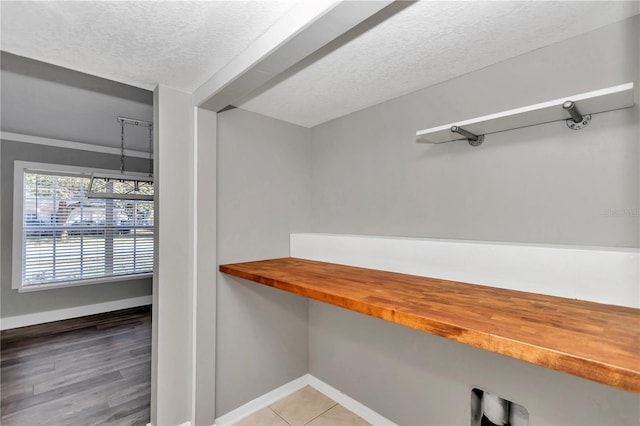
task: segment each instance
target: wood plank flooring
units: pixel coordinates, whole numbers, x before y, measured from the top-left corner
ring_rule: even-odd
[[[150,420],[151,330],[151,306],[146,306],[51,323],[2,331],[0,335],[0,421],[3,426],[70,425],[146,425]]]

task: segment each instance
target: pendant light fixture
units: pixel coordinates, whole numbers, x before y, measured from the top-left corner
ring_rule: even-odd
[[[120,174],[92,173],[87,198],[110,199],[143,200],[154,200],[154,186],[152,157],[151,155],[153,147],[153,125],[151,122],[123,117],[116,117],[121,126],[120,165]],[[147,127],[149,131],[149,168],[147,177],[125,174],[125,158],[124,137],[125,125],[131,125]]]

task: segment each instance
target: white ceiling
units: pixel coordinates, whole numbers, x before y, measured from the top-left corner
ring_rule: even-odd
[[[452,78],[554,43],[620,20],[638,13],[640,2],[569,2],[513,1],[501,2],[419,1],[263,93],[238,106],[256,112],[309,127],[381,102]]]
[[[295,1],[54,1],[2,1],[0,5],[1,17],[1,47],[4,51],[151,90],[159,83],[190,93],[246,48],[294,5]]]
[[[421,88],[429,86],[527,52],[580,34],[639,13],[640,3],[635,1],[571,2],[510,1],[500,2],[420,1],[406,8],[315,61],[310,61],[274,85],[237,106],[272,117],[309,127]],[[2,50],[151,90],[159,83],[191,93],[244,50],[290,9],[296,1],[225,1],[143,2],[139,1],[43,2],[1,1]]]

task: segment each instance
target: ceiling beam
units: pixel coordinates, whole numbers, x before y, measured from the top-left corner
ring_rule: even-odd
[[[193,102],[195,106],[218,112],[242,99],[292,66],[378,12],[393,2],[389,0],[383,1],[345,1],[341,2],[325,1],[300,2],[238,56],[210,78],[193,93]]]

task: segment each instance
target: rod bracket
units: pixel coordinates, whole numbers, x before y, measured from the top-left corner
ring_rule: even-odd
[[[569,128],[573,130],[579,130],[589,125],[591,120],[591,115],[582,115],[579,111],[574,101],[568,101],[564,102],[562,107],[571,115],[572,118],[566,119],[566,123]]]
[[[458,126],[451,126],[451,132],[460,134],[465,137],[466,137],[468,142],[470,146],[476,147],[482,144],[484,140],[484,135],[477,135],[466,130]]]
[[[121,125],[129,124],[130,125],[141,126],[151,128],[153,127],[153,123],[148,121],[135,119],[119,116],[118,115],[117,120],[117,121],[121,123]]]

